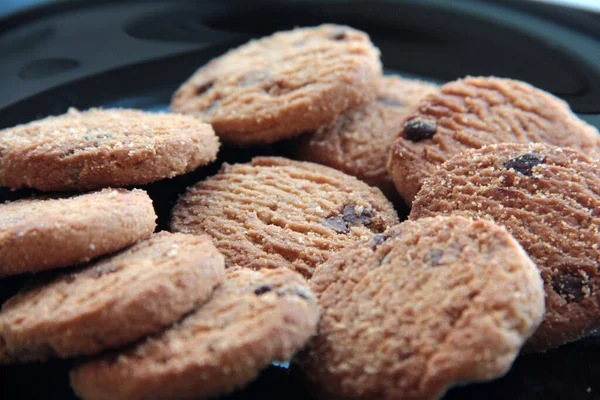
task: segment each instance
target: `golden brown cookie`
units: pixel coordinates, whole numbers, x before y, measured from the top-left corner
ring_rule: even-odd
[[[105,110],[93,109],[81,112],[71,108],[66,114],[47,118],[0,131],[0,184],[16,189],[27,186],[46,191],[57,190],[84,190],[112,186],[123,186],[147,183],[191,171],[214,160],[219,147],[218,139],[209,125],[187,116],[163,113],[154,114],[136,110],[118,109]]]
[[[405,222],[353,248],[337,253],[316,269],[310,285],[322,309],[317,335],[298,358],[303,371],[321,398],[422,400],[440,398],[449,387],[462,383],[494,379],[506,373],[525,341],[541,321],[544,310],[544,294],[539,272],[520,246],[505,229],[487,221],[473,221],[460,217],[440,217]]]
[[[256,157],[248,164],[224,165],[218,174],[191,187],[179,200],[172,212],[171,228],[176,232],[205,233],[212,237],[217,247],[225,256],[228,263],[254,269],[286,267],[310,277],[315,267],[326,260],[330,254],[360,239],[382,231],[399,221],[392,206],[379,189],[372,188],[355,178],[333,169],[315,164],[274,157]]]
[[[404,119],[420,99],[440,89],[437,85],[417,80],[411,80],[393,76],[387,76],[379,79],[376,92],[377,96],[374,101],[353,108],[342,114],[331,124],[321,127],[314,132],[302,136],[299,140],[298,156],[302,159],[326,165],[361,179],[370,185],[379,187],[386,193],[395,193],[395,187],[386,169],[387,160],[390,152],[391,146]]]
[[[335,120],[338,115],[352,107],[373,99],[377,79],[381,72],[378,49],[373,46],[367,34],[345,26],[327,24],[315,27],[295,29],[252,41],[213,60],[201,68],[174,94],[171,105],[173,111],[197,116],[212,124],[216,132],[223,141],[240,145],[270,143],[316,129]]]
[[[151,199],[144,190],[106,189],[100,191],[66,198],[24,199],[0,205],[0,276],[67,266],[86,261],[99,256],[116,251],[150,236],[154,230],[156,217]]]
[[[410,206],[425,179],[443,162],[465,150],[479,148],[485,145],[507,142],[522,143],[539,142],[576,149],[591,157],[598,157],[600,153],[600,136],[597,130],[574,115],[566,103],[550,94],[523,82],[492,77],[469,77],[442,85],[440,92],[425,97],[407,118],[392,148],[388,166],[398,192]]]
[[[132,342],[146,335],[151,334],[176,321],[208,299],[216,286],[222,282],[224,277],[224,259],[212,244],[208,237],[160,232],[126,250],[81,268],[54,275],[43,276],[33,280],[25,289],[7,301],[0,312],[0,341],[4,341],[9,361],[18,362],[42,360],[52,357],[64,358],[84,354],[95,354],[103,350]]]
[[[546,312],[544,321],[528,343],[527,350],[540,350],[558,346],[587,334],[600,327],[600,279],[598,263],[600,259],[600,163],[572,150],[541,144],[500,144],[465,153],[448,161],[426,182],[416,198],[410,216],[413,220],[434,215],[453,214],[474,218],[486,218],[504,226],[516,238],[538,267],[545,284],[546,298]]]
[[[159,335],[150,338],[129,349],[97,358],[76,367],[71,373],[71,383],[77,395],[86,400],[187,399],[200,399],[211,398],[228,393],[249,383],[274,360],[289,360],[300,347],[314,334],[319,315],[317,304],[305,280],[299,275],[285,268],[257,271],[229,268],[225,283],[215,291],[210,301],[181,322]]]

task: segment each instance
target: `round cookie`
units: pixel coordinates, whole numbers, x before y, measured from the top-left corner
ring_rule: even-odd
[[[372,99],[381,68],[378,49],[373,46],[367,34],[345,26],[327,24],[319,26],[275,33],[271,36],[249,42],[211,61],[193,74],[173,96],[171,107],[173,111],[197,116],[212,124],[216,132],[223,141],[240,145],[270,143],[316,129],[335,120],[338,115],[352,107]]]
[[[485,145],[507,142],[516,143],[526,143],[539,142],[576,149],[591,157],[600,157],[600,136],[597,130],[578,118],[569,108],[568,104],[550,94],[523,82],[492,77],[469,77],[442,85],[441,90],[423,99],[406,119],[392,148],[387,168],[400,195],[410,205],[424,181],[429,176],[445,161],[465,150],[479,148]]]
[[[467,152],[448,161],[426,182],[413,203],[410,219],[414,219],[444,214],[457,214],[472,218],[486,218],[504,226],[516,238],[538,267],[545,284],[546,298],[546,314],[543,322],[527,344],[527,350],[542,350],[560,345],[580,337],[600,327],[600,278],[598,263],[600,256],[600,163],[572,150],[541,144],[499,144]]]
[[[63,358],[85,354],[95,354],[105,349],[123,345],[155,332],[176,321],[209,298],[216,286],[222,282],[225,274],[223,257],[215,248],[208,237],[160,232],[126,250],[81,268],[56,275],[44,276],[34,280],[23,290],[5,303],[0,314],[0,341],[4,342],[7,358],[14,362],[43,360],[53,357]]]
[[[7,203],[0,205],[0,276],[12,275],[30,271],[37,271],[72,265],[118,250],[150,236],[154,230],[156,217],[151,199],[144,190],[106,189],[100,191],[66,198],[30,198]]]
[[[399,221],[392,206],[379,189],[372,188],[355,178],[325,166],[275,157],[256,157],[248,164],[224,165],[218,174],[194,185],[179,199],[172,212],[171,227],[174,231],[190,233],[206,233],[212,237],[217,247],[225,256],[228,263],[254,269],[286,267],[301,273],[308,279],[317,265],[325,261],[330,254],[360,239],[382,231]]]
[[[431,83],[392,76],[387,76],[379,79],[377,87],[377,98],[372,102],[352,108],[338,117],[332,124],[321,127],[314,132],[302,136],[299,140],[298,156],[302,159],[326,165],[354,176],[373,186],[377,186],[386,193],[395,193],[395,187],[386,169],[387,161],[392,144],[396,137],[398,129],[404,119],[420,99],[439,90],[438,86]]]
[[[210,301],[178,324],[160,334],[119,353],[110,354],[79,365],[71,373],[71,384],[78,396],[83,399],[106,400],[167,399],[200,399],[211,398],[228,393],[249,383],[274,360],[284,361],[290,359],[298,349],[302,347],[315,332],[319,316],[319,310],[306,281],[298,274],[284,268],[272,270],[251,271],[247,269],[229,268],[225,283],[216,290]]]
[[[316,269],[311,282],[311,287],[322,309],[318,332],[298,359],[304,375],[323,398],[423,400],[439,398],[451,386],[468,382],[490,380],[506,373],[526,339],[535,330],[542,318],[544,310],[544,295],[542,282],[535,266],[519,245],[505,229],[487,221],[473,221],[460,217],[439,217],[404,222],[360,245],[336,254]]]
[[[71,108],[66,114],[47,118],[0,131],[0,184],[16,189],[27,186],[46,191],[59,190],[85,190],[111,186],[123,186],[147,183],[191,171],[214,160],[219,147],[219,142],[210,126],[191,117],[164,113],[149,113],[137,110],[117,109],[92,109],[82,112]]]

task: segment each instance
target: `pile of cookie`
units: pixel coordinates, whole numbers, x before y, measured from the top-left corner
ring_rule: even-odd
[[[273,361],[291,361],[299,382],[318,398],[377,399],[438,399],[453,385],[494,379],[505,374],[520,352],[543,351],[582,337],[600,327],[600,230],[600,133],[573,114],[566,103],[528,84],[496,77],[467,77],[441,86],[382,74],[380,54],[366,34],[346,26],[326,25],[278,33],[243,45],[201,67],[173,96],[170,113],[152,114],[134,110],[78,110],[0,131],[0,184],[15,189],[30,187],[46,193],[0,205],[0,276],[35,273],[21,291],[4,303],[0,316],[0,363],[40,362],[56,357],[77,359],[69,379],[76,394],[83,399],[129,399],[213,398],[244,387]],[[257,157],[246,163],[222,164],[220,172],[189,187],[170,210],[170,230],[154,233],[156,216],[150,196],[138,186],[194,171],[216,160],[220,146],[259,146],[287,140],[292,157]],[[411,208],[408,220],[401,222],[392,202],[400,199]]]

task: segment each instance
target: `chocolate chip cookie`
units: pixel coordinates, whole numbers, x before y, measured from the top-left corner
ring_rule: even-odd
[[[589,156],[596,158],[600,155],[600,136],[597,130],[574,115],[565,102],[524,82],[492,77],[468,77],[442,86],[440,91],[424,98],[406,119],[393,146],[388,165],[388,169],[401,196],[410,205],[425,179],[443,162],[465,150],[479,148],[485,145],[507,142],[520,143],[540,142],[578,150]]]
[[[172,212],[171,227],[174,231],[192,233],[205,233],[211,236],[229,264],[255,269],[286,267],[310,277],[315,267],[326,260],[330,254],[362,238],[381,232],[399,221],[391,204],[379,190],[339,171],[320,165],[275,157],[256,157],[248,164],[224,165],[218,174],[193,186],[179,199]]]
[[[314,334],[319,316],[317,304],[307,284],[300,275],[284,268],[258,271],[229,268],[225,283],[216,290],[209,302],[169,329],[130,348],[85,362],[71,371],[71,383],[77,395],[84,399],[106,400],[167,399],[200,399],[211,398],[228,393],[249,383],[274,360],[287,361]]]
[[[600,327],[600,280],[598,259],[600,261],[600,163],[576,151],[543,144],[501,144],[486,147],[459,155],[445,163],[424,185],[414,202],[410,218],[414,220],[435,215],[455,214],[473,218],[486,218],[505,226],[524,248],[540,270],[546,293],[546,312],[544,321],[528,343],[527,350],[540,350],[561,345],[587,334]]]
[[[71,108],[66,114],[47,118],[0,131],[0,184],[14,189],[30,187],[46,191],[73,190],[85,190],[109,187],[143,184],[191,171],[214,160],[219,147],[218,139],[209,125],[191,117],[164,113],[154,114],[136,110],[118,109],[93,109],[81,112]]]
[[[506,373],[525,342],[541,321],[544,311],[544,291],[538,270],[520,246],[505,229],[489,221],[472,221],[462,217],[452,216],[404,222],[358,245],[336,254],[316,269],[311,282],[311,287],[322,309],[318,332],[298,359],[302,371],[321,398],[372,399],[438,399],[450,387],[457,384],[494,379]]]
[[[106,189],[100,191],[71,197],[39,198],[24,199],[0,205],[0,276],[10,275],[67,266],[86,261],[99,256],[116,251],[150,236],[154,230],[156,217],[151,199],[144,190]]]
[[[315,27],[295,29],[252,41],[213,60],[194,73],[173,96],[171,110],[199,117],[212,124],[216,132],[223,141],[240,145],[270,143],[316,129],[335,120],[338,115],[351,108],[372,99],[381,68],[378,49],[373,46],[367,34],[345,26],[328,24]]]
[[[57,275],[51,274],[36,277],[26,288],[5,303],[0,314],[0,342],[4,342],[5,352],[4,362],[19,362],[43,360],[53,357],[68,357],[85,354],[95,354],[105,349],[127,344],[155,332],[176,321],[208,299],[216,286],[222,282],[225,274],[223,257],[215,248],[208,237],[160,232],[124,251],[77,269],[68,270]]]
[[[440,89],[437,85],[417,80],[411,80],[393,76],[387,76],[379,79],[377,87],[377,96],[374,101],[351,109],[341,115],[331,124],[321,127],[314,132],[303,136],[299,140],[298,156],[302,159],[326,165],[354,176],[373,186],[377,186],[386,193],[395,193],[395,188],[386,168],[391,146],[404,119],[421,98]]]

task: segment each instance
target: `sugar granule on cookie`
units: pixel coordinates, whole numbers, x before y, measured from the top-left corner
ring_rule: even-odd
[[[239,268],[229,268],[225,281],[208,302],[182,321],[163,332],[122,351],[96,358],[75,367],[71,373],[71,384],[78,396],[84,399],[104,400],[199,399],[215,398],[241,388],[256,378],[260,372],[274,360],[287,361],[298,351],[315,332],[319,316],[319,310],[307,283],[299,274],[284,268],[255,271]]]
[[[81,355],[97,354],[103,350],[128,344],[160,330],[179,319],[208,299],[216,286],[223,281],[225,273],[223,256],[216,250],[207,236],[199,236],[161,232],[123,251],[76,269],[66,270],[58,274],[48,274],[35,277],[23,290],[4,303],[0,316],[0,340],[4,345],[8,362],[42,361],[54,357],[66,358]]]
[[[105,254],[111,253],[150,236],[155,228],[156,216],[151,199],[144,190],[105,189],[100,191],[69,197],[31,198],[0,204],[0,276],[39,271],[81,263]]]
[[[426,182],[414,201],[410,216],[412,220],[438,215],[462,215],[469,218],[486,218],[504,226],[520,243],[541,271],[546,293],[546,312],[544,321],[527,344],[527,351],[542,350],[558,346],[586,335],[600,327],[600,280],[598,264],[600,257],[600,163],[576,151],[543,144],[498,144],[463,153],[449,160]]]
[[[453,385],[494,379],[506,373],[526,340],[540,323],[544,312],[544,292],[539,273],[525,252],[505,229],[489,221],[472,221],[462,217],[451,216],[409,221],[393,227],[384,233],[334,255],[316,269],[310,284],[322,309],[318,332],[298,358],[298,365],[318,398],[429,400],[438,399]]]
[[[397,138],[389,155],[388,168],[397,190],[409,206],[425,180],[435,171],[440,164],[463,151],[502,142],[527,143],[539,142],[576,149],[591,157],[600,157],[600,135],[596,129],[577,117],[565,102],[548,93],[523,82],[493,77],[468,77],[442,85],[440,90],[422,99],[406,118],[405,122],[397,127]]]
[[[219,137],[225,142],[241,145],[270,143],[316,129],[335,120],[339,114],[353,107],[373,99],[377,80],[381,72],[379,50],[372,45],[367,34],[346,26],[326,24],[317,27],[301,28],[277,33],[261,39],[251,41],[213,60],[198,70],[174,94],[171,105],[171,110],[199,117],[211,123]]]
[[[436,84],[393,76],[383,76],[378,81],[376,97],[373,101],[353,108],[342,114],[332,123],[300,137],[297,152],[301,159],[326,165],[356,177],[373,186],[377,186],[386,194],[395,193],[395,187],[386,169],[387,159],[400,124],[420,99],[440,89]]]
[[[328,167],[276,157],[257,157],[247,164],[224,165],[218,174],[191,187],[181,197],[172,211],[171,227],[174,231],[209,234],[230,264],[254,269],[284,267],[297,271],[309,278],[317,265],[323,262],[334,252],[362,238],[383,232],[388,227],[398,222],[398,218],[391,204],[378,188],[373,188],[353,177]]]
[[[0,131],[0,184],[16,189],[24,187],[30,187],[45,191],[78,190],[88,190],[101,188],[144,184],[192,171],[215,160],[220,143],[211,126],[192,117],[165,113],[150,113],[138,110],[120,109],[92,109],[85,111],[70,109],[66,114],[46,118]]]

